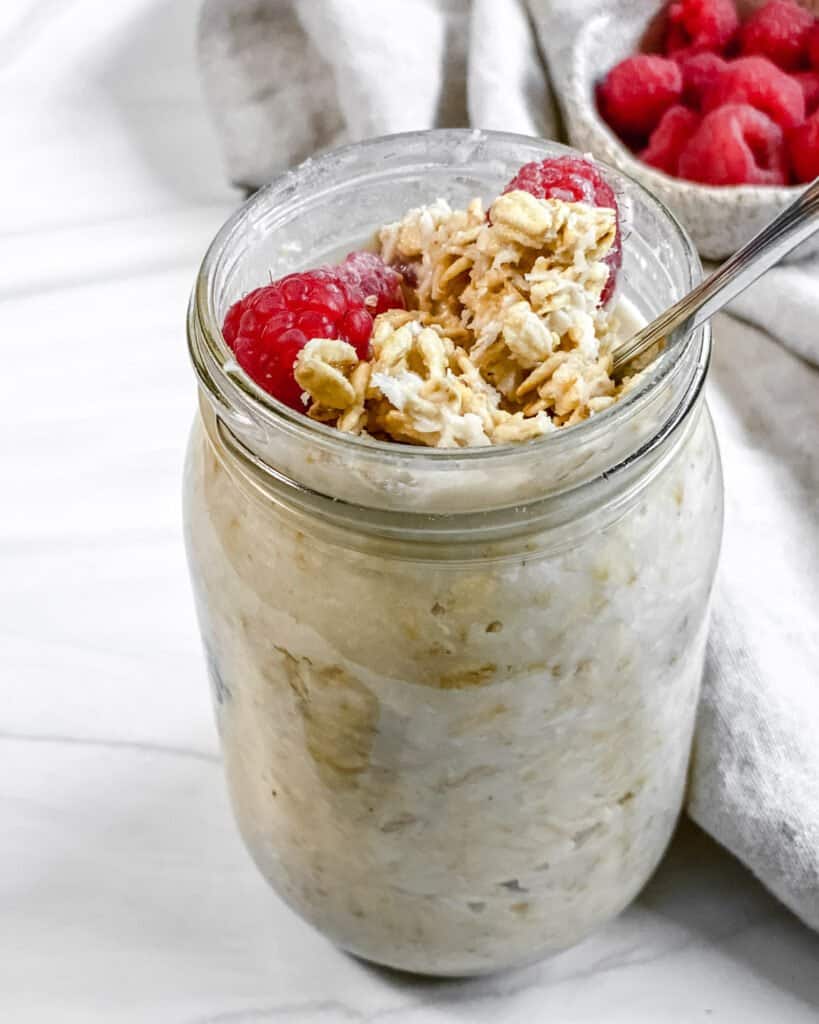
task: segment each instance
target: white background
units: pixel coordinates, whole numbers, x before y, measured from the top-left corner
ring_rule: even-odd
[[[475,982],[423,982],[369,968],[334,950],[279,903],[251,866],[229,817],[184,564],[179,495],[183,450],[194,403],[194,383],[185,352],[184,317],[188,293],[204,247],[239,197],[226,182],[198,88],[194,55],[197,3],[192,0],[3,0],[0,10],[0,339],[4,356],[0,385],[0,1019],[13,1024],[316,1022],[539,1022],[808,1024],[819,1014],[819,940],[776,904],[742,868],[690,825],[684,825],[668,858],[637,904],[615,923],[574,951],[532,968]]]

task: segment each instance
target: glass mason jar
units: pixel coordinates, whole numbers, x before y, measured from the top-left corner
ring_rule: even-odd
[[[244,840],[260,870],[287,903],[340,946],[370,960],[412,971],[449,975],[478,973],[529,960],[575,943],[627,905],[648,879],[667,845],[681,807],[704,656],[708,606],[721,535],[722,489],[717,444],[701,392],[711,344],[708,329],[673,337],[638,388],[594,418],[529,443],[467,450],[419,448],[349,436],[283,407],[243,375],[221,337],[220,324],[230,304],[267,278],[334,259],[410,208],[444,195],[456,206],[479,194],[489,202],[523,162],[569,151],[553,143],[497,133],[438,131],[387,137],[331,152],[281,177],[246,203],[223,227],[206,255],[193,293],[187,329],[201,397],[184,473],[187,547],[232,802]],[[636,183],[611,171],[624,219],[624,260],[619,289],[644,317],[652,317],[690,288],[701,271],[695,251],[673,217]]]

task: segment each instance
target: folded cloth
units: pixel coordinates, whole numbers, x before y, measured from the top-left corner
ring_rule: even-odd
[[[819,925],[819,530],[819,260],[774,269],[734,304],[731,315],[718,317],[709,395],[722,447],[727,488],[725,537],[693,760],[688,810],[693,818],[751,868],[766,885],[813,928]],[[568,122],[572,112],[560,90],[568,33],[575,30],[579,13],[591,17],[607,0],[573,0],[570,18],[563,0],[368,0],[206,0],[200,25],[200,56],[205,89],[220,131],[231,178],[248,189],[260,186],[280,170],[324,147],[406,129],[470,126],[558,138],[559,124],[546,70],[550,66],[557,100]]]
[[[204,5],[200,23],[199,48],[205,90],[223,141],[230,178],[238,185],[253,189],[267,182],[277,172],[323,148],[378,135],[423,128],[470,125],[555,138],[556,119],[544,69],[527,12],[518,0],[361,0],[211,0]]]

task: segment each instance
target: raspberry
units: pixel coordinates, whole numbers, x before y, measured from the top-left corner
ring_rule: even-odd
[[[374,316],[392,308],[403,308],[404,302],[401,288],[402,276],[396,269],[386,266],[380,256],[374,253],[363,251],[349,253],[341,265],[334,269],[338,277],[345,286],[360,296],[364,304]]]
[[[792,0],[771,0],[754,12],[743,25],[740,34],[741,50],[743,54],[764,56],[785,70],[795,70],[807,63],[810,31],[815,21],[812,14]]]
[[[819,108],[819,72],[815,71],[800,71],[792,74],[792,78],[797,81],[802,89],[805,102],[805,112],[808,117]]]
[[[683,79],[683,102],[700,109],[705,93],[714,83],[724,69],[728,66],[726,61],[717,54],[709,52],[702,52],[695,54],[683,56],[679,61]]]
[[[677,0],[668,8],[668,25],[665,46],[666,54],[673,55],[691,54],[707,51],[723,53],[731,42],[739,26],[739,20],[734,0]]]
[[[808,52],[810,63],[814,70],[819,71],[819,22],[817,22],[810,31],[808,35]]]
[[[400,274],[388,267],[374,253],[351,253],[340,266],[320,268],[292,274],[253,291],[229,308],[223,324],[223,335],[242,369],[267,392],[292,408],[303,411],[300,386],[295,381],[292,370],[299,351],[312,337],[337,338],[351,342],[361,358],[367,357],[374,316],[387,309],[404,306]]]
[[[804,123],[789,133],[788,144],[791,162],[797,181],[806,183],[819,176],[819,110]]]
[[[700,119],[697,113],[681,105],[675,105],[667,110],[657,127],[651,135],[648,145],[639,155],[643,162],[671,175],[676,175],[679,157],[683,149],[698,127]]]
[[[540,199],[554,198],[570,202],[586,203],[596,207],[606,207],[614,210],[617,224],[614,242],[604,261],[609,266],[609,275],[601,295],[601,303],[606,303],[614,292],[617,274],[622,261],[621,236],[619,210],[613,190],[595,164],[588,160],[578,157],[566,156],[529,163],[523,166],[503,190],[503,194],[517,189],[525,191]]]
[[[783,133],[780,127],[762,112],[746,104],[729,104],[713,111],[704,117],[699,127],[682,151],[678,165],[678,175],[686,179],[712,185],[758,184],[778,185],[787,183],[787,163]]]
[[[609,125],[625,139],[644,139],[655,128],[666,109],[680,100],[682,89],[682,76],[677,63],[661,56],[645,54],[637,54],[622,61],[610,70],[599,88],[598,95],[602,115]]]
[[[805,114],[805,105],[801,85],[764,57],[744,57],[730,63],[707,91],[703,103],[703,111],[709,112],[727,104],[749,105],[765,113],[783,129],[788,129],[802,122]]]

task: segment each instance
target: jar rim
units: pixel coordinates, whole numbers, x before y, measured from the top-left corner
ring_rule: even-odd
[[[217,316],[216,278],[220,264],[233,241],[252,224],[257,213],[268,206],[273,195],[285,200],[312,178],[331,190],[333,173],[349,158],[379,149],[387,143],[406,144],[432,138],[453,145],[478,144],[484,141],[513,145],[542,143],[544,154],[577,155],[577,151],[561,144],[512,133],[466,129],[433,129],[380,136],[327,151],[278,176],[243,203],[222,226],[208,248],[199,269],[189,308],[188,347],[200,383],[221,406],[231,398],[243,403],[246,417],[257,417],[303,441],[319,441],[324,449],[374,455],[379,452],[409,468],[421,465],[479,464],[484,468],[499,466],[525,452],[558,454],[583,442],[589,444],[639,413],[699,340],[700,352],[695,371],[704,375],[707,364],[707,332],[681,329],[675,333],[664,351],[645,372],[639,384],[612,406],[583,421],[522,443],[516,442],[482,447],[438,448],[383,441],[344,433],[293,410],[267,393],[241,370],[223,337]],[[686,256],[688,283],[693,288],[702,265],[690,237],[671,211],[631,176],[602,164],[607,173],[626,180],[668,225]],[[689,406],[701,389],[697,386],[686,389]]]

